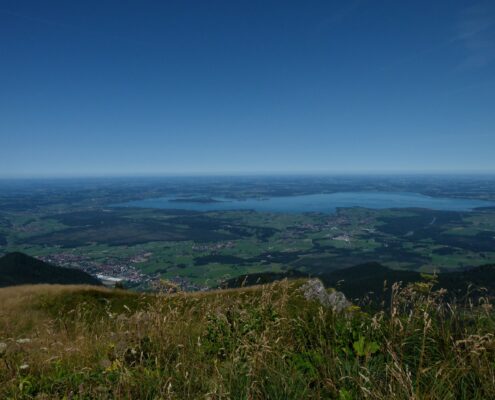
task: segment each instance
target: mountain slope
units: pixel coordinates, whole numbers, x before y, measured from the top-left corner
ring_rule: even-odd
[[[398,399],[443,399],[476,400],[495,398],[495,340],[494,336],[495,316],[491,307],[452,307],[436,296],[412,295],[414,288],[400,291],[394,297],[395,310],[363,310],[353,306],[339,314],[315,301],[308,300],[302,291],[305,279],[290,279],[267,285],[238,289],[191,293],[140,293],[86,286],[36,285],[0,289],[0,399],[167,399],[174,400],[217,399],[315,399]]]
[[[424,281],[422,274],[414,271],[393,270],[378,263],[373,262],[362,264],[348,268],[336,270],[326,273],[314,275],[324,282],[326,286],[336,288],[344,293],[348,298],[355,299],[367,296],[375,300],[382,300],[389,297],[385,294],[391,291],[384,291],[384,287],[390,288],[394,282],[402,282],[402,284]],[[470,290],[476,292],[481,288],[486,288],[487,292],[478,292],[482,294],[495,295],[495,265],[485,265],[466,270],[438,274],[436,278],[437,283],[434,287],[447,289],[450,294],[463,296]],[[271,282],[285,278],[295,278],[309,276],[296,270],[290,270],[283,273],[259,273],[231,279],[225,282],[225,287],[239,287]]]
[[[326,285],[339,288],[350,298],[360,298],[368,294],[375,299],[384,299],[387,292],[383,291],[385,286],[390,289],[393,283],[398,282],[405,284],[423,281],[425,280],[421,273],[414,271],[409,271],[393,270],[377,263],[368,263],[345,269],[334,271],[321,277]],[[457,296],[464,297],[469,291],[473,295],[495,295],[495,265],[486,265],[463,271],[457,271],[437,274],[435,279],[437,283],[433,287],[446,289],[450,296]],[[479,289],[486,288],[486,292]]]
[[[0,287],[28,284],[80,284],[101,285],[100,281],[83,271],[74,269],[57,267],[34,258],[19,252],[14,252],[6,255],[0,258]]]

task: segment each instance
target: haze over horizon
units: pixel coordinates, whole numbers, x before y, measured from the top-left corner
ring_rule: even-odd
[[[0,5],[0,177],[212,174],[373,173],[495,173],[495,3],[488,1],[420,1],[408,3],[388,1],[311,2],[241,1],[123,2],[5,1]]]
[[[61,180],[75,179],[75,180],[98,179],[135,179],[198,178],[232,178],[237,177],[241,178],[272,177],[277,177],[281,178],[288,177],[326,177],[330,178],[357,177],[420,177],[464,177],[468,178],[477,177],[486,177],[490,179],[495,179],[495,170],[447,170],[423,171],[419,170],[413,171],[396,171],[392,170],[384,171],[368,171],[364,170],[346,171],[227,171],[189,171],[161,172],[134,172],[124,171],[120,173],[88,173],[84,172],[76,173],[36,173],[14,174],[10,175],[6,174],[0,174],[0,181]]]

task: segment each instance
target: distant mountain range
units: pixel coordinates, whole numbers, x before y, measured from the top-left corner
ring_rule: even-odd
[[[44,262],[20,252],[6,254],[6,255],[0,258],[0,287],[28,284],[78,284],[101,285],[99,280],[83,271],[75,269],[58,267]]]
[[[366,296],[376,301],[382,301],[389,298],[390,290],[393,283],[398,282],[405,284],[415,282],[426,281],[421,273],[414,271],[393,270],[378,263],[367,263],[352,267],[312,276],[322,280],[325,286],[336,288],[341,291],[350,299],[361,299]],[[473,268],[463,271],[441,273],[436,276],[435,288],[442,288],[447,289],[449,296],[461,298],[468,293],[476,297],[482,295],[495,296],[495,264],[491,264]],[[223,286],[231,288],[266,283],[285,278],[305,278],[310,275],[296,270],[291,270],[283,273],[258,273],[231,279],[225,282]]]

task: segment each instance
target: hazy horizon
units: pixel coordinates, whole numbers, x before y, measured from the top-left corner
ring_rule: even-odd
[[[109,179],[113,178],[117,179],[156,178],[179,178],[196,177],[200,178],[231,177],[302,177],[306,176],[311,177],[343,177],[347,176],[352,177],[385,177],[389,176],[406,177],[422,176],[427,177],[473,177],[477,176],[484,177],[495,177],[495,170],[478,171],[462,170],[450,170],[422,171],[417,171],[222,171],[203,172],[195,171],[188,172],[152,173],[134,173],[127,172],[108,174],[45,174],[13,175],[0,175],[0,180],[36,180],[53,179],[57,180],[84,179]]]

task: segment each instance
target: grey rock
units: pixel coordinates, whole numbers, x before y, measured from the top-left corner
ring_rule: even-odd
[[[326,290],[322,282],[318,279],[309,279],[300,289],[303,293],[304,297],[308,300],[314,300],[318,301],[321,305],[327,308],[330,308],[337,312],[341,312],[351,305],[342,292],[336,291],[329,293]]]

